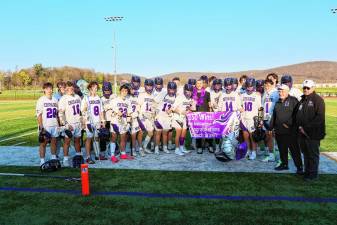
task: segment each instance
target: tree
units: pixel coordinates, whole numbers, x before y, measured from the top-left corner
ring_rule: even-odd
[[[26,86],[31,84],[32,83],[32,79],[26,71],[22,70],[17,74],[17,76],[21,83],[21,85]]]

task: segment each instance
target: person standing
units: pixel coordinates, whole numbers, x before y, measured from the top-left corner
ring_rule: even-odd
[[[275,105],[270,122],[269,133],[274,129],[275,133],[275,138],[280,152],[280,156],[281,164],[274,169],[279,171],[284,170],[288,170],[288,150],[289,148],[295,165],[297,169],[297,174],[303,174],[303,169],[300,149],[297,140],[298,135],[296,131],[296,127],[294,121],[294,112],[295,112],[299,102],[295,97],[289,95],[289,88],[286,84],[281,84],[278,89],[279,94],[279,98]]]
[[[307,182],[318,178],[319,157],[320,155],[319,150],[320,144],[320,140],[324,139],[326,133],[325,126],[325,105],[324,101],[320,96],[315,93],[315,82],[311,80],[305,80],[302,85],[303,89],[303,95],[298,107],[296,115],[296,123],[299,133],[299,144],[304,156],[304,164],[305,174],[304,178]]]

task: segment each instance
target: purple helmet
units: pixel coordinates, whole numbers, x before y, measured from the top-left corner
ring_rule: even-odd
[[[196,84],[196,79],[190,78],[188,80],[188,84],[193,85],[195,86]]]
[[[220,92],[222,89],[222,80],[220,79],[214,79],[212,85],[213,90],[216,92]]]
[[[144,82],[145,91],[149,94],[152,94],[154,87],[154,81],[151,79],[146,79]]]
[[[135,90],[138,90],[140,88],[141,80],[139,76],[132,76],[131,79],[131,88]]]
[[[288,74],[284,74],[281,78],[281,84],[286,84],[286,85],[290,87],[288,88],[292,88],[293,80],[292,76]]]
[[[245,84],[246,92],[249,94],[253,93],[255,89],[256,85],[256,82],[254,78],[250,77],[248,79],[247,77]]]
[[[102,88],[103,94],[103,95],[105,98],[109,98],[111,96],[112,92],[112,84],[110,82],[104,81],[103,84]]]
[[[236,91],[236,90],[238,86],[238,79],[234,77],[230,79],[232,79],[232,90],[235,91]]]
[[[171,97],[176,95],[177,89],[177,85],[176,83],[171,81],[172,82],[168,82],[167,87],[167,92],[170,97],[171,95]]]
[[[256,80],[256,91],[257,91],[262,94],[264,93],[264,82],[265,84],[264,80]]]
[[[234,78],[225,78],[224,81],[224,87],[226,91],[226,93],[230,93],[232,91],[233,79]]]
[[[190,99],[192,97],[193,91],[193,86],[190,84],[185,84],[184,87],[184,94],[186,98]]]

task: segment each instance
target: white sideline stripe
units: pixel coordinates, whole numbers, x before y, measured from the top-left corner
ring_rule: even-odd
[[[0,140],[0,143],[6,141],[14,139],[21,137],[27,136],[33,134],[37,132],[35,130],[34,132],[28,133],[14,137],[4,139]]]
[[[20,142],[14,145],[11,146],[17,146],[25,143],[27,142]]]

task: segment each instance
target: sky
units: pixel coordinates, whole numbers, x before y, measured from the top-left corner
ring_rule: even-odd
[[[337,0],[234,0],[230,1],[216,0],[172,0],[162,1],[140,0],[136,1],[128,0],[92,1],[80,0],[0,0],[0,70],[12,70],[30,67],[39,62],[45,67],[72,66],[91,69],[102,72],[114,72],[113,33],[116,31],[117,73],[130,73],[151,77],[174,72],[223,72],[242,71],[250,69],[263,69],[309,61],[323,60],[337,61],[337,14],[332,14],[331,9],[337,8]],[[103,19],[107,16],[123,16],[124,20],[110,24]]]

